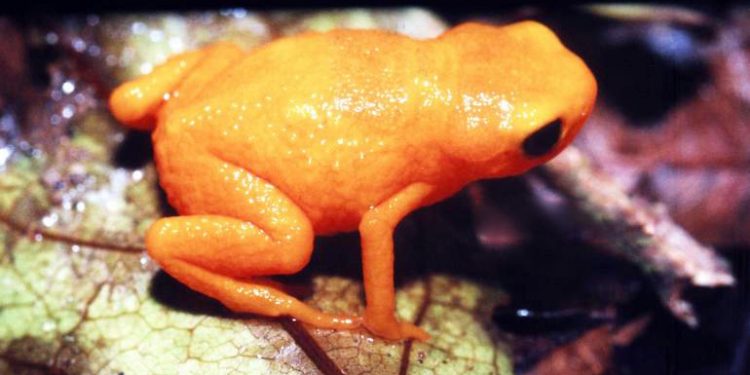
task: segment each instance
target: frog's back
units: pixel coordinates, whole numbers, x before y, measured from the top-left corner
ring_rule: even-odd
[[[355,229],[362,213],[403,187],[416,171],[414,166],[421,153],[433,152],[423,145],[418,128],[417,111],[423,100],[415,95],[413,82],[421,76],[434,76],[425,62],[435,58],[432,45],[387,32],[341,30],[323,34],[309,33],[275,42],[250,53],[203,90],[199,99],[167,115],[190,119],[193,134],[214,154],[225,160],[241,166],[274,184],[296,201],[311,218],[319,233]],[[424,159],[435,160],[435,155],[425,155]],[[174,123],[186,122],[172,119]]]
[[[311,32],[277,40],[250,52],[246,57],[223,75],[217,78],[217,82],[206,92],[206,96],[210,97],[239,90],[243,96],[250,90],[261,88],[284,94],[318,92],[325,88],[346,89],[345,83],[350,82],[363,90],[376,90],[381,87],[367,87],[368,84],[376,84],[378,79],[389,81],[405,78],[398,73],[414,74],[414,70],[425,67],[418,58],[431,53],[429,43],[412,39],[392,32],[380,30],[351,30],[341,29],[323,33]]]
[[[239,127],[238,132],[226,141],[277,135],[274,143],[283,143],[286,137],[305,134],[313,144],[326,137],[363,137],[386,136],[392,132],[401,133],[412,123],[404,114],[416,107],[410,100],[413,96],[411,82],[425,67],[424,60],[430,58],[427,44],[391,32],[371,30],[336,30],[326,33],[307,33],[276,41],[249,53],[239,62],[216,78],[212,84],[202,89],[199,97],[187,104],[184,110],[191,113],[203,111],[215,116],[224,111],[227,121],[206,121],[206,130],[211,133],[231,131],[235,122]]]

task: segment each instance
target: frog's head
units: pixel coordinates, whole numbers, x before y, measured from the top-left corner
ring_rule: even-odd
[[[503,27],[497,27],[472,23],[459,26],[444,34],[438,41],[449,45],[456,73],[453,119],[441,143],[448,154],[466,162],[477,177],[496,177],[521,173],[554,157],[572,141],[589,115],[594,105],[597,87],[594,77],[582,60],[563,46],[555,34],[546,27],[536,22],[526,21]]]

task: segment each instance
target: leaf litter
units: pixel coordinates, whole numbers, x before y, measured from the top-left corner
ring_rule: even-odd
[[[150,144],[140,133],[124,133],[108,114],[103,100],[115,83],[145,73],[171,54],[226,38],[251,48],[277,37],[311,29],[324,30],[339,26],[389,28],[420,38],[435,36],[447,27],[439,18],[421,9],[254,13],[239,8],[217,12],[69,17],[64,23],[41,17],[22,27],[2,18],[0,27],[8,37],[0,45],[0,54],[11,56],[0,78],[16,89],[0,91],[0,236],[5,245],[0,264],[0,373],[49,373],[72,374],[102,373],[321,373],[326,374],[389,373],[463,373],[502,374],[512,372],[511,351],[514,341],[492,322],[493,309],[510,301],[491,275],[500,271],[468,250],[474,247],[506,248],[523,245],[525,233],[517,227],[518,211],[510,221],[477,203],[477,189],[469,190],[469,199],[480,223],[454,244],[423,238],[411,245],[414,254],[397,254],[397,261],[411,257],[397,293],[398,315],[427,329],[434,337],[430,342],[391,343],[375,339],[363,332],[337,332],[307,327],[293,320],[234,315],[210,299],[197,295],[164,274],[144,255],[142,235],[151,222],[169,210],[156,187],[156,173],[149,162]],[[309,303],[327,311],[361,312],[363,308],[356,241],[343,242],[347,256],[318,261],[291,282],[301,283]],[[595,328],[551,352],[532,370],[541,374],[551,368],[576,368],[574,358],[591,346],[602,345],[607,349],[583,364],[593,373],[602,373],[610,365],[611,345],[626,345],[642,328],[646,321],[615,327]],[[658,247],[648,256],[621,254],[652,275],[665,303],[682,303],[680,285],[706,270],[703,266],[684,268],[684,259],[660,261],[665,254]],[[446,230],[447,238],[462,236],[455,200],[440,207],[448,216],[428,212],[415,215]],[[721,260],[683,235],[692,248],[709,259],[708,271],[723,284],[732,283]],[[654,214],[651,208],[619,193],[621,206],[637,218]],[[572,195],[585,184],[575,183],[557,188]],[[546,172],[558,177],[570,172],[559,164]],[[604,199],[604,205],[594,202],[590,220],[612,200]],[[443,258],[444,250],[464,251],[466,256]],[[337,250],[324,240],[315,254]],[[502,226],[484,228],[483,215]],[[627,249],[637,248],[653,238],[647,235]],[[398,231],[407,233],[415,227],[407,220]],[[658,222],[674,226],[667,217],[657,212]],[[617,214],[605,220],[615,224],[621,217]],[[593,201],[586,193],[576,199]]]

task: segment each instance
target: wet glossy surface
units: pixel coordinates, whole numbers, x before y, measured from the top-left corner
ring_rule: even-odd
[[[233,309],[271,315],[287,314],[321,327],[352,328],[359,320],[324,316],[269,285],[237,281],[252,276],[295,273],[308,262],[314,234],[328,234],[359,229],[363,236],[363,259],[368,305],[364,324],[375,334],[391,338],[426,337],[424,333],[392,320],[392,230],[412,210],[444,199],[475,179],[516,175],[551,158],[569,144],[592,110],[597,86],[588,68],[544,26],[530,21],[499,28],[477,24],[462,24],[434,40],[418,41],[384,31],[339,31],[304,34],[274,42],[248,53],[227,42],[173,57],[150,74],[120,86],[110,98],[113,115],[136,129],[154,129],[155,156],[161,183],[181,217],[162,219],[152,227],[146,241],[150,253],[166,271],[192,288],[212,296]],[[530,156],[522,143],[542,127],[560,119],[559,141]]]

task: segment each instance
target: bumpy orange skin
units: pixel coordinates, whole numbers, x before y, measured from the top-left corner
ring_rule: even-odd
[[[549,29],[531,21],[500,27],[476,24],[462,24],[433,40],[417,41],[391,32],[343,30],[304,34],[279,40],[247,53],[226,42],[174,57],[148,75],[119,86],[109,101],[114,116],[135,129],[152,130],[160,182],[180,217],[160,219],[147,233],[147,249],[166,271],[190,287],[220,300],[234,310],[270,315],[291,315],[316,326],[346,329],[362,324],[376,335],[392,339],[429,337],[423,330],[394,319],[392,230],[408,212],[448,197],[473,180],[519,174],[551,158],[570,143],[592,110],[597,92],[594,77],[582,61],[563,46]],[[308,262],[314,235],[355,230],[361,233],[367,306],[363,318],[332,316],[310,308],[256,277],[296,272]],[[560,138],[545,154],[534,157],[525,154],[522,145],[531,134],[558,118],[563,122]]]

